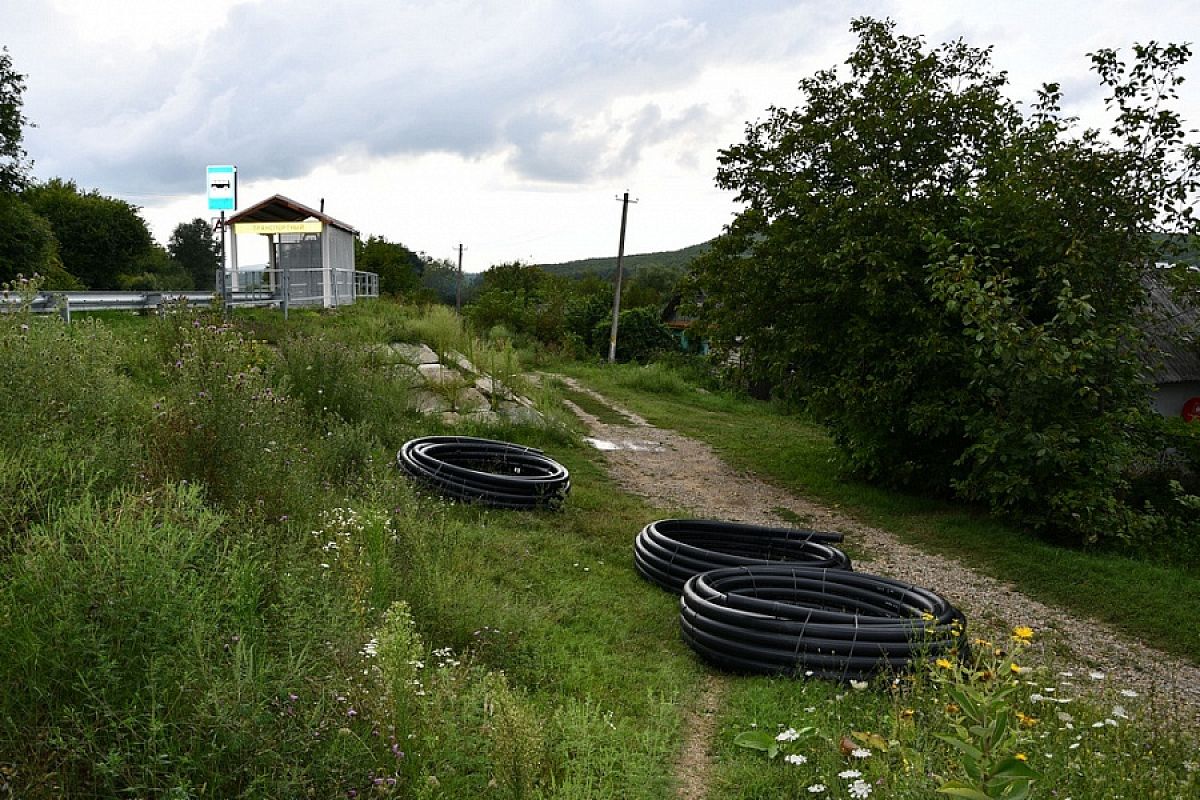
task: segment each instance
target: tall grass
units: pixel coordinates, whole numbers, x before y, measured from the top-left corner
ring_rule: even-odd
[[[27,315],[0,316],[0,409],[10,434],[0,440],[0,511],[5,525],[0,564],[0,795],[19,797],[325,797],[598,796],[582,788],[611,783],[599,796],[657,796],[666,782],[669,745],[644,754],[637,731],[672,728],[672,708],[638,704],[639,674],[602,650],[632,636],[629,627],[609,631],[578,661],[576,640],[559,625],[564,608],[597,614],[629,576],[614,572],[582,594],[558,569],[601,538],[615,563],[636,507],[623,501],[618,515],[492,515],[416,494],[393,464],[395,448],[407,437],[447,430],[408,411],[407,385],[385,346],[424,335],[481,363],[517,366],[511,355],[472,342],[451,316],[379,305],[341,314],[294,314],[287,324],[258,312],[233,317],[180,311],[155,319],[79,320],[71,325]],[[490,436],[573,450],[562,429],[492,423],[477,428]],[[651,672],[653,691],[677,697],[694,674],[677,653],[678,676],[663,668]],[[650,790],[594,772],[620,762],[635,764]],[[590,761],[571,760],[580,748],[607,755]],[[671,628],[669,617],[655,621],[655,640]]]

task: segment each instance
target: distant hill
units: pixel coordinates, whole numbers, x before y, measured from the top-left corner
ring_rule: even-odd
[[[628,275],[644,267],[659,266],[682,272],[693,259],[707,250],[711,242],[706,242],[677,250],[624,256],[623,272]],[[592,258],[554,264],[546,264],[538,265],[544,270],[553,274],[571,278],[581,277],[592,272],[603,278],[609,278],[615,273],[617,260],[615,256],[600,258]]]

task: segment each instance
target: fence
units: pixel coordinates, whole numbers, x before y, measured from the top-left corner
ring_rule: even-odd
[[[215,291],[41,291],[29,303],[30,310],[40,313],[58,313],[69,321],[71,313],[76,311],[121,310],[144,311],[174,304],[193,306],[212,305],[219,295]],[[285,312],[289,305],[325,305],[323,277],[303,274],[310,271],[292,269],[285,271],[261,269],[226,273],[226,292],[224,301],[227,306],[262,306],[279,305]],[[334,270],[331,277],[332,305],[349,304],[360,298],[378,297],[379,278],[377,274],[352,270]],[[25,300],[17,292],[10,292],[0,297],[0,313],[19,309]]]

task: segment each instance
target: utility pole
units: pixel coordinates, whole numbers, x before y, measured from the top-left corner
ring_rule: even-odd
[[[462,275],[463,245],[459,242],[458,249],[458,264],[456,284],[456,313],[461,314]]]
[[[611,363],[615,363],[619,321],[621,291],[623,271],[623,259],[628,207],[631,202],[639,202],[635,200],[630,202],[628,191],[625,191],[622,198],[615,198],[622,202],[622,212],[620,230],[618,258],[614,293],[613,310],[608,361]]]

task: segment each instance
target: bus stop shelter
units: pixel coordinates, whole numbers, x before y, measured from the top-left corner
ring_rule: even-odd
[[[285,309],[290,306],[318,306],[327,308],[354,303],[356,296],[378,296],[377,278],[369,273],[355,273],[355,241],[359,232],[346,223],[282,195],[277,194],[226,218],[226,233],[232,231],[229,268],[225,272],[225,285],[221,289],[227,301],[277,301]],[[268,262],[265,269],[238,270],[238,239],[246,235],[260,235],[268,238]]]

